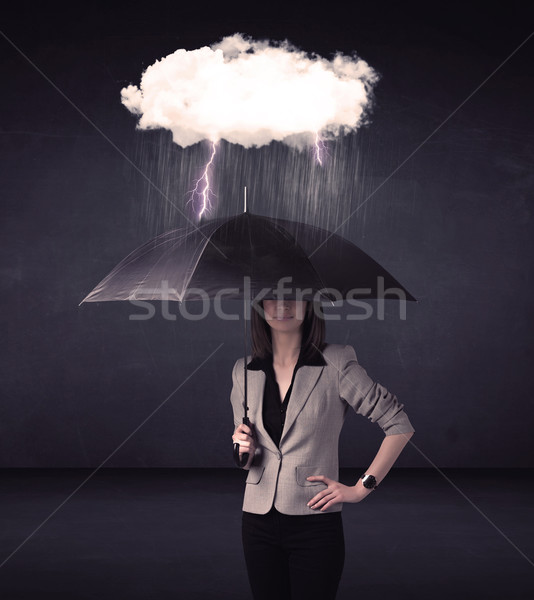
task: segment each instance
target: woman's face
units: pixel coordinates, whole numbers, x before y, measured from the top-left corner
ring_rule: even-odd
[[[297,331],[303,323],[305,317],[307,301],[275,300],[263,300],[263,307],[266,321],[272,329],[282,332],[288,332]]]

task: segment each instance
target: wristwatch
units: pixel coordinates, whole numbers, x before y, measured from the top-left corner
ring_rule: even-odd
[[[365,474],[361,476],[363,486],[368,489],[376,489],[378,486],[376,479],[373,475],[367,474]]]

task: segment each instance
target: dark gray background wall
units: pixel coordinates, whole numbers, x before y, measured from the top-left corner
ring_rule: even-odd
[[[341,320],[328,322],[328,342],[353,344],[363,367],[403,401],[417,433],[397,465],[429,467],[534,467],[532,376],[533,210],[534,89],[532,67],[533,37],[494,73],[534,29],[534,21],[522,2],[494,8],[488,5],[327,3],[321,8],[235,5],[209,9],[198,3],[126,3],[67,6],[17,4],[4,14],[2,47],[1,146],[2,341],[0,420],[0,467],[96,467],[109,457],[107,467],[231,467],[232,416],[229,401],[232,365],[242,352],[241,323],[210,318],[196,323],[183,318],[167,321],[159,310],[151,321],[131,321],[132,305],[116,303],[77,306],[81,300],[121,258],[153,235],[186,222],[147,181],[144,174],[179,205],[206,150],[202,145],[186,151],[173,147],[166,132],[136,132],[134,118],[120,105],[120,88],[138,82],[143,68],[179,48],[195,49],[238,31],[256,38],[287,39],[307,51],[329,56],[335,51],[356,52],[381,73],[370,124],[358,133],[330,146],[336,169],[318,174],[323,201],[312,215],[306,203],[317,190],[308,158],[280,147],[246,152],[223,144],[216,170],[219,215],[239,212],[241,185],[251,186],[255,212],[303,218],[333,228],[372,195],[340,231],[387,267],[419,300],[401,321],[397,306],[388,304],[384,320],[346,321],[347,309],[332,310]],[[366,466],[383,438],[381,429],[352,414],[341,436],[341,466]],[[256,177],[261,165],[282,169],[287,181],[276,202],[263,200],[274,179]],[[208,362],[194,371],[222,343]]]

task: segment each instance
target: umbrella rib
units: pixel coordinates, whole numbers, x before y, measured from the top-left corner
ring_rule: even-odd
[[[105,284],[109,280],[115,277],[125,268],[129,266],[138,259],[141,258],[148,253],[154,250],[154,248],[169,242],[175,242],[175,240],[167,240],[155,246],[150,246],[150,242],[145,243],[146,249],[143,253],[136,256],[134,261],[134,256],[139,249],[134,250],[123,259],[111,272],[106,275],[96,287],[96,289]],[[82,301],[80,305],[93,293],[91,291]]]
[[[349,240],[334,232],[330,232],[329,230],[306,223],[304,226],[326,236],[326,238],[312,251],[310,255],[306,255],[323,286],[325,288],[324,282],[313,266],[311,259],[317,252],[321,248],[330,240],[339,240],[360,252],[363,253],[367,260],[387,273],[388,276],[400,286],[400,288],[406,292],[410,300],[416,300],[409,291],[405,289],[403,285],[399,282],[379,263],[358,246]],[[285,223],[293,224],[293,222],[282,219],[273,219],[272,220],[279,223],[283,227],[285,228]],[[293,236],[290,230],[288,231],[289,235]],[[333,305],[333,302],[330,298],[329,300]]]
[[[218,224],[212,232],[207,235],[201,232],[204,238],[204,244],[200,252],[199,252],[193,268],[189,270],[190,274],[185,284],[182,289],[182,293],[179,296],[179,301],[181,302],[196,269],[208,243],[210,243],[224,258],[228,260],[227,255],[217,247],[215,243],[211,239],[215,232],[219,230],[225,223],[223,221]],[[156,266],[169,250],[168,249],[156,262],[136,289],[136,292],[150,274],[155,266]]]
[[[178,228],[162,234],[157,238],[132,251],[97,285],[95,289],[106,284],[109,280],[114,278],[124,269],[161,246],[168,244],[173,245],[165,251],[150,269],[143,279],[129,295],[129,299],[136,294],[139,289],[146,281],[153,270],[164,257],[186,238],[190,235],[186,228]],[[210,239],[212,233],[208,236],[201,232],[204,239],[204,247],[201,253],[204,252],[205,247]],[[169,239],[169,236],[181,232],[179,238],[175,238]],[[92,293],[91,291],[80,303],[80,306]],[[225,258],[227,256],[218,248],[216,248]],[[154,242],[162,237],[159,243],[154,244]],[[211,244],[215,247],[215,244]]]
[[[135,295],[141,286],[145,283],[147,279],[155,268],[166,255],[167,255],[175,248],[176,244],[173,244],[171,247],[164,251],[162,255],[158,259],[151,267],[132,293],[135,298]],[[204,247],[200,255],[202,253],[209,240],[205,235]]]
[[[222,218],[221,221],[208,236],[205,236],[205,242],[204,247],[199,254],[194,266],[188,279],[184,287],[185,291],[188,287],[190,282],[207,245],[208,241],[213,246],[228,260],[229,260],[225,253],[218,248],[212,238],[224,225],[228,225],[231,221],[237,219],[243,215],[241,214],[235,216],[228,219]],[[250,245],[249,246],[251,249],[252,245],[252,241],[250,237],[250,228],[248,229]],[[247,215],[250,213],[242,213]]]
[[[183,288],[184,292],[180,301],[182,301],[184,295],[195,272],[204,252],[208,242],[218,250],[222,254],[225,259],[229,260],[225,253],[217,248],[215,244],[211,239],[216,232],[224,225],[228,223],[228,221],[224,222],[221,222],[208,236],[204,236],[205,240],[204,245],[202,249],[199,253],[194,265],[192,269],[190,269],[190,274]]]
[[[178,228],[167,232],[163,233],[154,240],[145,244],[146,251],[142,254],[135,258],[140,258],[146,254],[167,243],[172,243],[174,248],[177,242],[181,242],[185,238],[189,236],[191,232],[188,232],[186,228]],[[165,236],[169,236],[174,233],[179,231],[183,231],[183,232],[178,240],[176,238],[170,239],[162,239],[161,242],[152,246],[150,244],[155,241]],[[130,256],[131,257],[136,252],[141,249],[139,248],[130,253],[123,261],[124,264],[121,264],[121,268],[128,266],[133,261],[126,262]],[[207,240],[209,236],[203,235],[204,239]]]
[[[313,272],[321,284],[322,288],[320,289],[326,289],[326,286],[322,278],[313,264],[310,258],[304,250],[293,234],[281,223],[276,223],[277,226],[282,228],[285,233],[290,236],[296,246],[301,250],[302,254],[308,262]],[[327,231],[316,227],[310,226],[320,231]],[[274,222],[284,220],[273,219]]]
[[[121,263],[117,269],[116,273],[121,272],[119,271],[128,266],[132,263],[136,260],[141,258],[152,251],[166,244],[171,243],[174,247],[176,243],[175,239],[171,240],[166,240],[154,245],[150,243],[145,244],[146,248],[145,251],[135,256],[135,260],[133,256],[139,249],[134,250],[128,255],[125,258]],[[127,260],[130,258],[132,260]]]

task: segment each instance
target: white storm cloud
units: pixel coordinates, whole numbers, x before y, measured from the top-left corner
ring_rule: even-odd
[[[239,34],[234,34],[211,46],[191,51],[180,49],[149,66],[142,75],[139,86],[131,85],[121,90],[122,103],[139,118],[138,127],[142,129],[164,128],[172,132],[174,142],[184,148],[203,140],[217,142],[222,139],[246,147],[263,146],[274,140],[297,146],[314,143],[317,134],[325,140],[354,131],[363,123],[370,104],[372,89],[378,78],[377,73],[362,59],[337,53],[332,60],[303,52],[287,42],[277,44],[267,41],[256,41]]]

